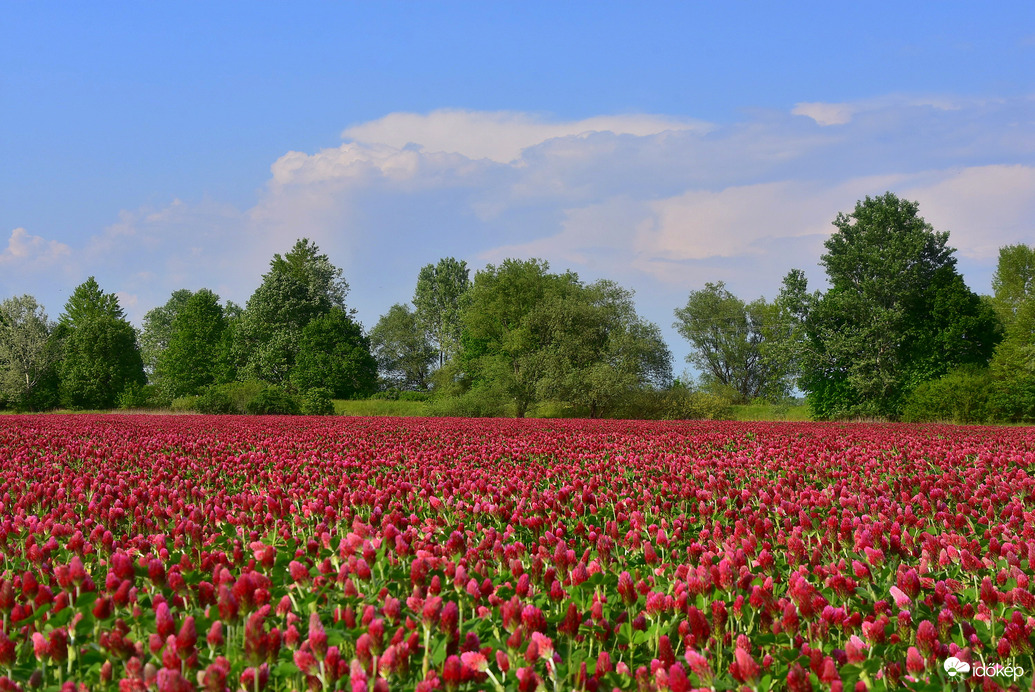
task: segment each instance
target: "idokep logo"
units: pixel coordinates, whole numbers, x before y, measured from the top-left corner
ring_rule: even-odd
[[[971,668],[970,664],[955,657],[949,657],[944,662],[943,667],[947,675],[951,678],[962,678],[965,674],[970,672]]]
[[[975,664],[973,667],[968,663],[955,657],[951,657],[944,660],[943,667],[948,677],[955,679],[961,679],[970,673],[977,677],[1007,677],[1016,680],[1025,674],[1024,669],[1018,666],[1004,666],[998,663],[989,665],[982,663]]]

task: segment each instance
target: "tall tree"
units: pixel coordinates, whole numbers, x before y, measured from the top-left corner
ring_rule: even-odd
[[[303,328],[312,321],[329,313],[332,308],[343,309],[347,285],[341,277],[341,270],[333,266],[314,244],[302,238],[286,256],[275,255],[260,285],[249,299],[240,323],[235,327],[236,353],[232,360],[240,362],[240,375],[279,384],[287,384],[298,353]]]
[[[1035,246],[1017,244],[1000,248],[998,264],[992,280],[993,295],[992,302],[1005,327],[1009,328],[1024,304],[1035,300]]]
[[[59,317],[59,324],[69,328],[74,328],[89,320],[101,317],[107,317],[117,320],[125,320],[125,315],[115,294],[103,292],[94,277],[90,276],[87,280],[75,288],[65,305],[63,313]]]
[[[291,381],[302,392],[317,387],[329,389],[336,398],[355,398],[367,395],[375,390],[377,378],[377,364],[370,352],[369,340],[363,336],[361,327],[342,309],[334,307],[327,314],[312,320],[302,330],[295,365],[291,373]]]
[[[227,323],[218,296],[208,289],[202,289],[190,295],[177,311],[170,325],[167,347],[159,355],[156,368],[163,378],[169,395],[176,397],[196,394],[204,387],[216,381],[220,342]]]
[[[283,256],[276,254],[271,262],[271,273],[277,273],[292,277],[307,286],[311,294],[328,303],[329,307],[336,307],[343,310],[347,310],[346,302],[349,286],[343,277],[343,271],[331,263],[328,256],[320,252],[318,246],[306,237],[298,240],[289,252]]]
[[[30,294],[7,299],[0,304],[0,388],[5,398],[20,409],[37,410],[56,405],[56,368],[60,355],[59,347],[51,337],[54,326],[48,318],[42,306]]]
[[[115,295],[104,293],[92,277],[74,290],[67,303],[56,333],[63,339],[64,358],[60,371],[60,394],[62,404],[71,408],[113,408],[118,397],[129,385],[144,385],[145,379],[142,361],[136,341],[136,332],[127,321]]]
[[[990,374],[992,379],[994,413],[1001,419],[1016,422],[1035,422],[1035,247],[1013,245],[1001,248],[997,268],[992,281],[994,293],[990,301],[1004,325],[1004,338],[997,347],[990,364]]]
[[[449,257],[441,259],[436,265],[428,264],[420,270],[413,300],[418,322],[425,331],[438,353],[440,367],[457,354],[459,350],[462,326],[460,317],[465,296],[471,287],[471,283],[466,262]]]
[[[686,306],[675,311],[677,321],[674,326],[693,348],[687,360],[700,369],[706,381],[734,393],[739,401],[746,402],[758,397],[778,397],[787,393],[791,383],[791,366],[785,353],[774,346],[784,333],[788,312],[779,305],[760,299],[748,304],[727,290],[723,282],[705,284],[705,288],[690,293]]]
[[[153,384],[158,384],[161,379],[161,374],[157,369],[160,355],[168,347],[172,331],[172,323],[183,307],[193,294],[189,289],[180,289],[173,292],[168,300],[164,305],[156,307],[146,313],[143,319],[142,330],[139,338],[141,355],[144,363],[145,371]]]
[[[633,293],[608,280],[601,280],[565,297],[549,294],[530,316],[530,323],[540,345],[543,371],[535,389],[539,398],[564,401],[588,411],[591,417],[600,417],[631,392],[645,388],[667,386],[671,381],[671,356],[657,326],[639,317],[633,303]]]
[[[506,259],[498,267],[491,264],[476,274],[462,318],[466,344],[462,358],[464,369],[472,376],[475,386],[493,389],[515,405],[518,417],[523,417],[528,409],[537,399],[537,387],[543,374],[544,362],[540,332],[536,330],[532,313],[548,299],[563,300],[567,297],[576,295],[580,288],[577,274],[550,274],[548,262],[537,259],[524,260]]]
[[[369,337],[371,348],[383,380],[390,386],[402,389],[422,391],[428,388],[431,367],[438,357],[429,340],[426,331],[419,326],[415,314],[406,305],[396,304],[391,307],[370,332]]]
[[[855,415],[897,417],[905,397],[915,386],[963,364],[986,364],[999,337],[998,322],[985,304],[965,286],[955,267],[954,249],[947,245],[948,232],[936,232],[918,213],[918,204],[888,194],[858,202],[852,214],[839,213],[834,222],[837,231],[825,242],[827,252],[821,257],[831,287],[811,308],[806,327],[808,345],[801,382],[815,415],[825,418]]]
[[[505,398],[515,405],[518,417],[523,416],[532,404],[551,398],[587,408],[593,416],[602,414],[623,395],[635,389],[667,384],[671,377],[671,357],[656,326],[637,317],[630,292],[606,280],[586,287],[575,273],[553,274],[545,261],[507,259],[498,267],[491,265],[476,274],[470,298],[462,314],[465,349],[458,360],[476,387]]]

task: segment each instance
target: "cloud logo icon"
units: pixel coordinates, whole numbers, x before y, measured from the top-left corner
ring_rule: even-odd
[[[955,657],[950,657],[944,661],[943,667],[945,671],[950,678],[955,678],[960,677],[966,673],[970,672],[971,668],[970,664]]]

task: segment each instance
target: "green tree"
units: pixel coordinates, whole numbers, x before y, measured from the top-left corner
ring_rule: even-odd
[[[457,354],[460,348],[461,330],[461,313],[465,297],[471,286],[466,262],[449,257],[441,259],[436,265],[428,264],[420,270],[413,300],[418,323],[426,332],[433,346],[437,350],[440,367]]]
[[[302,331],[306,325],[336,308],[343,311],[347,285],[341,277],[341,273],[309,240],[301,239],[286,256],[275,255],[260,285],[249,299],[240,322],[233,329],[234,349],[227,362],[236,363],[239,376],[280,384],[288,383],[299,350]]]
[[[368,395],[376,389],[377,377],[377,364],[370,352],[369,340],[363,336],[362,329],[344,310],[335,307],[328,313],[311,321],[302,329],[296,362],[291,374],[291,381],[301,391],[319,388],[329,389],[336,398],[358,398]]]
[[[75,288],[65,305],[63,313],[59,317],[59,324],[72,329],[90,320],[102,317],[107,317],[118,320],[125,320],[125,315],[114,293],[104,293],[92,275],[87,280]]]
[[[321,253],[317,245],[307,238],[297,240],[291,251],[285,255],[275,254],[271,264],[271,272],[292,277],[307,286],[311,294],[328,304],[328,310],[331,306],[347,311],[346,301],[349,286],[343,277],[343,271],[332,264],[326,254]]]
[[[550,274],[548,262],[537,259],[524,260],[507,259],[497,267],[491,264],[476,274],[469,296],[469,301],[461,316],[465,339],[462,368],[470,375],[474,386],[490,390],[514,403],[518,417],[523,417],[531,404],[537,400],[537,389],[545,365],[540,332],[535,329],[531,314],[548,299],[562,300],[577,293],[581,287],[576,273]]]
[[[163,351],[168,347],[172,331],[172,323],[180,311],[193,294],[189,289],[180,289],[173,292],[166,304],[154,308],[145,314],[139,339],[141,355],[144,363],[145,370],[152,384],[160,384],[162,376],[158,369],[158,361]]]
[[[92,276],[73,291],[60,318],[54,337],[62,342],[63,358],[60,368],[60,398],[62,405],[72,408],[113,408],[120,394],[128,387],[143,385],[146,380],[135,330],[126,320],[116,295],[103,292]]]
[[[197,394],[204,387],[217,381],[219,349],[226,323],[218,296],[208,289],[201,289],[190,296],[178,310],[170,325],[168,344],[158,357],[157,370],[162,374],[169,396],[176,397]]]
[[[1000,247],[998,264],[992,280],[993,295],[992,303],[1005,327],[1009,330],[1024,306],[1031,303],[1035,297],[1035,248],[1022,244]]]
[[[657,326],[638,317],[633,302],[633,293],[610,281],[602,280],[578,290],[574,295],[547,295],[529,316],[529,323],[541,349],[541,374],[536,387],[536,395],[543,400],[560,400],[588,411],[591,417],[600,417],[632,393],[642,389],[666,387],[671,383],[671,356]]]
[[[575,273],[553,274],[545,261],[507,259],[498,267],[491,265],[477,273],[462,318],[465,348],[459,359],[461,368],[475,387],[491,396],[502,397],[514,405],[520,418],[533,403],[549,399],[560,400],[588,410],[591,415],[602,415],[622,397],[637,389],[666,384],[671,380],[671,357],[656,326],[637,317],[633,306],[631,293],[606,280],[586,287]]]
[[[990,302],[1004,323],[1004,338],[997,347],[990,364],[990,374],[992,381],[992,414],[1000,420],[1016,422],[1035,422],[1035,248],[1022,245],[1014,245],[1001,248],[997,268],[992,281],[994,292]]]
[[[763,298],[748,304],[727,290],[723,282],[705,284],[705,288],[691,293],[686,306],[675,311],[677,321],[674,325],[681,335],[689,341],[693,349],[687,360],[701,370],[705,382],[720,390],[733,392],[737,401],[746,402],[758,397],[780,398],[789,391],[792,381],[792,355],[785,346],[782,350],[776,344],[786,345],[790,338],[789,329],[790,310],[777,303],[767,303]]]
[[[436,352],[429,340],[426,331],[419,326],[415,313],[405,305],[397,304],[391,307],[370,332],[369,337],[372,352],[378,364],[379,372],[388,386],[402,389],[423,391],[428,388],[431,367],[436,359]]]
[[[0,392],[19,409],[38,410],[56,405],[56,368],[61,352],[52,336],[54,326],[48,318],[42,306],[30,294],[7,299],[0,304]]]
[[[131,385],[142,386],[146,380],[143,370],[143,364],[136,345],[136,332],[128,322],[105,316],[100,316],[82,322],[69,333],[64,344],[65,357],[61,369],[60,392],[61,401],[64,406],[75,409],[98,409],[113,408],[116,404],[118,395]]]
[[[806,345],[801,382],[815,416],[829,418],[857,415],[897,418],[907,393],[922,382],[936,378],[961,365],[987,363],[999,336],[997,319],[984,303],[965,286],[955,267],[954,250],[947,245],[948,232],[936,232],[918,213],[918,205],[888,194],[859,202],[851,214],[839,213],[834,222],[837,231],[825,242],[827,252],[821,257],[831,288],[812,305],[806,324]]]

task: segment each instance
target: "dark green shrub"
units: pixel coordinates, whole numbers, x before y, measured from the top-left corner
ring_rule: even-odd
[[[330,389],[318,387],[307,391],[303,397],[301,403],[301,412],[305,415],[333,415],[335,411]]]
[[[213,415],[216,414],[231,414],[240,412],[236,409],[233,401],[224,386],[212,386],[204,390],[199,396],[195,404],[195,409],[200,413]]]
[[[987,368],[966,367],[954,370],[939,378],[925,382],[917,386],[906,398],[901,418],[907,422],[940,421],[958,423],[974,423],[987,421],[991,415],[990,398],[992,394],[992,381]]]
[[[200,397],[198,396],[187,396],[173,399],[170,404],[170,408],[173,412],[180,413],[188,413],[197,412],[197,403]]]
[[[246,406],[246,413],[256,415],[297,415],[301,413],[301,409],[297,399],[278,386],[270,385],[261,390]]]
[[[430,395],[428,392],[403,390],[398,393],[398,400],[403,401],[425,402],[430,399]]]
[[[612,417],[621,418],[656,420],[697,420],[701,419],[714,420],[729,420],[733,418],[733,409],[731,400],[716,393],[690,390],[684,387],[674,387],[664,390],[643,390],[631,392],[625,395],[615,408]]]
[[[171,400],[166,400],[156,385],[141,385],[135,382],[128,385],[119,395],[117,400],[118,408],[124,410],[135,409],[165,408],[171,404]]]
[[[990,387],[988,406],[990,418],[997,422],[1031,423],[1035,421],[1035,373],[1028,373],[1016,374],[1010,379],[994,379]]]
[[[476,417],[501,417],[507,414],[505,402],[501,397],[485,388],[476,387],[460,395],[435,397],[427,402],[428,415],[435,416],[475,418]]]
[[[262,382],[254,380],[233,382],[222,385],[221,386],[232,401],[235,413],[243,414],[247,412],[247,405],[260,394],[267,385]]]
[[[393,388],[373,393],[367,398],[374,400],[382,400],[395,401],[400,398],[400,390]]]

